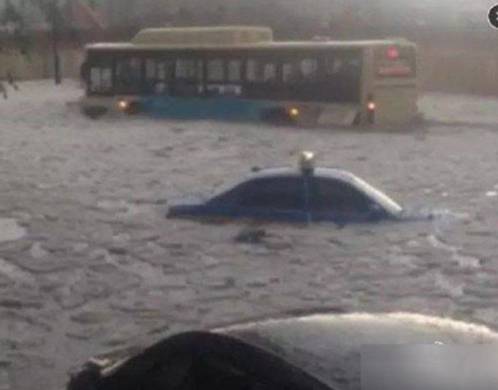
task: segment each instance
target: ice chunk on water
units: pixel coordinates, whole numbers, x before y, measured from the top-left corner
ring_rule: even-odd
[[[17,240],[25,236],[26,230],[18,224],[18,223],[15,219],[7,218],[0,218],[0,242],[12,241]]]
[[[42,246],[41,243],[37,242],[33,244],[30,250],[30,253],[33,258],[38,259],[44,258],[48,253]]]

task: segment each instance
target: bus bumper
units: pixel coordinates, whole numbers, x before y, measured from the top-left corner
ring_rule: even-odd
[[[79,104],[82,113],[87,116],[96,119],[105,115],[121,115],[138,113],[139,99],[136,97],[121,96],[117,97],[84,97],[80,99]]]

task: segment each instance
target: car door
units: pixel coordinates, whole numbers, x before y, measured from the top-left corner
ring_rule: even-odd
[[[326,178],[314,177],[311,182],[311,194],[310,203],[311,217],[313,221],[331,221],[341,224],[357,222],[365,222],[371,220],[373,216],[372,211],[375,209],[373,201],[351,184],[332,178]]]
[[[237,206],[237,216],[243,218],[273,221],[281,221],[304,222],[308,221],[308,213],[305,209],[304,190],[304,181],[302,177],[298,176],[280,176],[278,177],[258,178],[247,182],[240,193]]]

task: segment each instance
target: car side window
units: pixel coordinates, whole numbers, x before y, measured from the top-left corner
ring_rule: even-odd
[[[252,181],[244,188],[244,192],[241,195],[239,204],[243,207],[264,208],[280,210],[299,210],[304,208],[304,186],[302,178],[298,177],[280,177],[278,178],[268,178],[256,179]]]
[[[315,178],[313,182],[313,188],[311,206],[312,211],[319,212],[353,213],[365,213],[370,210],[371,200],[357,189],[350,184],[338,180],[332,179]]]
[[[243,184],[238,184],[230,188],[226,189],[222,192],[219,192],[207,202],[212,205],[222,205],[226,206],[231,205],[235,205],[239,203],[239,199],[242,193],[244,192],[246,183],[241,183]]]

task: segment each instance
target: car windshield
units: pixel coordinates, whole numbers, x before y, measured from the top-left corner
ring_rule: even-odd
[[[172,334],[192,330],[206,331],[223,323],[243,322],[254,317],[273,318],[285,312],[315,309],[356,313],[412,312],[498,328],[498,155],[498,0],[2,0],[0,12],[0,390],[63,389],[88,358],[115,349],[135,350],[135,344],[150,345]]]
[[[402,207],[389,197],[385,194],[368,183],[362,179],[354,176],[353,183],[365,192],[368,196],[379,204],[387,210],[396,215],[400,214],[402,211]]]

